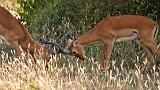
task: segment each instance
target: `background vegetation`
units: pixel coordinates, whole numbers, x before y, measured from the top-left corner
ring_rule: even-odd
[[[18,0],[21,6],[19,12],[22,21],[26,22],[29,29],[32,33],[39,33],[39,36],[47,35],[45,37],[50,36],[48,37],[55,36],[55,33],[57,33],[56,37],[57,36],[59,36],[59,33],[63,32],[66,30],[70,30],[71,32],[72,33],[80,35],[92,29],[96,23],[103,19],[103,18],[108,16],[123,15],[133,14],[134,15],[140,15],[147,16],[152,19],[158,22],[159,22],[158,18],[160,18],[159,11],[160,13],[160,1],[152,0],[66,0]]]
[[[48,71],[46,72],[43,67],[43,64],[37,66],[35,70],[30,62],[29,58],[25,57],[24,60],[20,60],[17,58],[10,58],[6,52],[12,54],[8,48],[8,46],[3,48],[4,52],[2,52],[1,56],[2,64],[0,68],[0,89],[13,89],[48,90],[71,90],[69,89],[88,90],[92,89],[99,90],[107,90],[105,89],[114,90],[126,90],[145,89],[156,90],[160,89],[160,77],[159,73],[155,71],[155,66],[151,67],[154,68],[148,72],[145,66],[147,61],[148,61],[142,49],[134,42],[122,42],[115,45],[112,56],[112,62],[113,66],[112,69],[105,72],[101,68],[99,60],[100,45],[96,44],[86,48],[87,58],[83,63],[77,59],[73,57],[61,55],[61,54],[52,58],[50,64],[49,62],[50,67]],[[19,20],[26,25],[30,33],[35,40],[48,39],[48,40],[55,39],[60,35],[66,31],[69,31],[71,35],[77,37],[85,33],[90,30],[100,21],[105,17],[109,16],[122,15],[126,15],[130,14],[147,16],[158,23],[160,23],[160,0],[18,0],[19,7],[17,11],[20,16]],[[27,60],[29,67],[22,61]],[[159,35],[156,41],[159,41],[160,37]],[[38,58],[37,61],[41,61]],[[12,60],[14,62],[8,62]],[[6,5],[3,1],[2,3]]]
[[[21,17],[21,21],[26,22],[26,25],[30,31],[30,32],[34,38],[38,40],[46,38],[47,39],[57,39],[55,38],[66,31],[69,31],[72,36],[76,36],[77,37],[92,29],[95,25],[105,17],[109,16],[124,15],[141,15],[146,16],[150,18],[158,23],[160,22],[160,0],[107,0],[18,0],[20,5],[21,6],[19,11],[18,12]],[[139,54],[141,57],[143,53],[141,48],[138,48],[136,43],[132,42],[133,43],[130,43],[123,42],[118,44],[114,47],[116,47],[113,51],[112,58],[119,58],[123,57],[123,59],[128,59],[128,63],[136,62],[129,59],[135,58],[136,54],[134,55],[132,54],[136,52],[138,56]],[[86,54],[87,52],[89,58],[91,56],[98,59],[98,54],[100,49],[100,45],[94,45],[86,49]],[[127,55],[120,56],[119,52],[122,52]]]

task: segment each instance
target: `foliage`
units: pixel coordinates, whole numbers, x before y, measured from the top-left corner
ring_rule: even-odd
[[[160,5],[159,7],[160,1],[158,0],[159,1],[147,0],[97,0],[18,0],[21,6],[19,13],[22,19],[21,20],[27,23],[27,25],[31,31],[31,33],[38,33],[40,37],[41,36],[43,35],[52,36],[56,34],[54,33],[57,33],[56,37],[57,36],[62,32],[69,29],[72,33],[76,34],[74,33],[82,34],[87,31],[94,27],[94,25],[105,17],[108,16],[112,15],[117,15],[132,14],[148,16],[149,17],[158,22],[158,18],[160,18],[159,14],[160,10]]]
[[[71,34],[78,36],[92,29],[96,23],[103,19],[104,17],[109,16],[118,15],[131,14],[142,15],[147,16],[156,21],[159,22],[158,19],[160,17],[158,12],[160,12],[160,5],[159,7],[160,1],[158,0],[159,1],[145,0],[111,0],[18,0],[21,6],[19,12],[22,21],[26,22],[27,25],[30,31],[33,35],[35,38],[39,39],[43,37],[44,38],[56,37],[60,34],[65,31],[71,31]]]
[[[144,55],[142,49],[135,46],[135,42],[131,42],[127,43],[123,42],[116,45],[114,47],[112,58],[112,66],[111,70],[104,71],[97,60],[98,55],[100,48],[99,44],[98,44],[86,49],[86,52],[92,55],[87,55],[88,57],[86,61],[82,62],[75,58],[70,56],[66,57],[61,55],[51,58],[49,65],[49,70],[47,71],[44,70],[44,66],[42,60],[37,59],[38,64],[35,66],[31,64],[30,58],[26,57],[22,58],[25,60],[20,60],[14,57],[9,57],[8,54],[2,52],[0,59],[1,59],[0,76],[0,89],[16,89],[38,90],[42,89],[47,90],[64,90],[62,89],[69,90],[75,89],[79,90],[83,89],[88,90],[92,89],[101,90],[109,89],[114,90],[120,89],[125,90],[131,90],[140,89],[149,90],[147,89],[160,90],[160,84],[159,77],[160,79],[159,69],[156,70],[155,66],[151,66],[151,70],[147,70],[147,66],[146,62],[148,61]],[[159,14],[160,10],[160,0],[17,0],[21,6],[18,12],[21,17],[22,22],[25,22],[30,32],[35,39],[39,40],[45,38],[50,39],[55,38],[65,31],[70,31],[71,34],[77,36],[83,34],[88,31],[92,29],[94,25],[107,16],[130,14],[142,15],[147,16],[156,21],[160,22],[158,19],[160,18]],[[141,61],[142,58],[145,61]],[[5,49],[6,47],[2,48]]]
[[[21,17],[21,20],[26,23],[33,37],[39,40],[44,38],[51,39],[55,39],[61,34],[66,31],[69,31],[72,36],[78,36],[90,30],[101,20],[105,17],[108,16],[122,15],[131,14],[148,16],[150,18],[158,22],[160,22],[158,19],[160,16],[159,11],[160,13],[160,8],[159,3],[160,5],[160,0],[156,1],[157,0],[18,0],[21,6],[19,13]],[[130,47],[125,48],[125,42],[117,45],[116,44],[116,49],[113,50],[114,54],[111,56],[116,58],[119,57],[126,57],[124,56],[119,56],[118,52],[116,50],[120,48],[122,53],[123,52],[127,51]],[[94,52],[99,52],[100,48],[99,45],[95,45],[91,47],[86,49],[86,52],[96,58],[98,54]],[[142,55],[141,49],[138,48],[133,46],[132,48],[134,48],[138,55]],[[127,55],[131,53],[126,53]],[[133,58],[135,57],[131,57],[129,58]],[[128,55],[131,56],[133,55]]]

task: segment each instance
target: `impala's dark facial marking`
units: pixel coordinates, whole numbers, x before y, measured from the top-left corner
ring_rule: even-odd
[[[75,40],[69,40],[68,43],[68,50],[70,51],[71,55],[72,55],[80,59],[80,60],[84,60],[86,57],[84,51],[84,47],[81,45]]]

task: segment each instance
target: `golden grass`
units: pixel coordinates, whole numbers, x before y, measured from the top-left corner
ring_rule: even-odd
[[[3,59],[2,62],[0,69],[0,90],[160,90],[160,77],[159,73],[155,71],[155,67],[154,65],[152,70],[149,71],[153,72],[150,74],[143,68],[135,64],[135,68],[130,69],[126,69],[123,65],[123,64],[125,60],[122,60],[121,65],[120,67],[117,67],[113,64],[117,62],[116,61],[112,61],[113,66],[111,70],[104,71],[98,62],[91,58],[83,62],[71,57],[65,57],[61,55],[60,56],[56,56],[52,58],[50,63],[49,64],[50,67],[48,71],[45,71],[44,68],[43,63],[39,60],[37,60],[40,64],[35,67],[30,63],[30,59],[25,58],[21,62],[19,59],[15,58],[10,59],[6,54],[2,54],[1,57]],[[27,60],[27,62],[24,62],[24,60]],[[24,64],[27,63],[28,65]]]

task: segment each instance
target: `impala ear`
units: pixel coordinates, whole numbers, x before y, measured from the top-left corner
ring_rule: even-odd
[[[73,46],[73,47],[78,44],[77,40],[78,39],[74,40],[72,44]]]
[[[73,45],[74,40],[73,40],[69,38],[68,40],[67,38],[67,43],[65,48],[68,49],[70,49]]]
[[[67,35],[67,43],[65,48],[69,50],[70,49],[76,45],[77,43],[77,39],[72,37],[70,36],[72,35]]]

